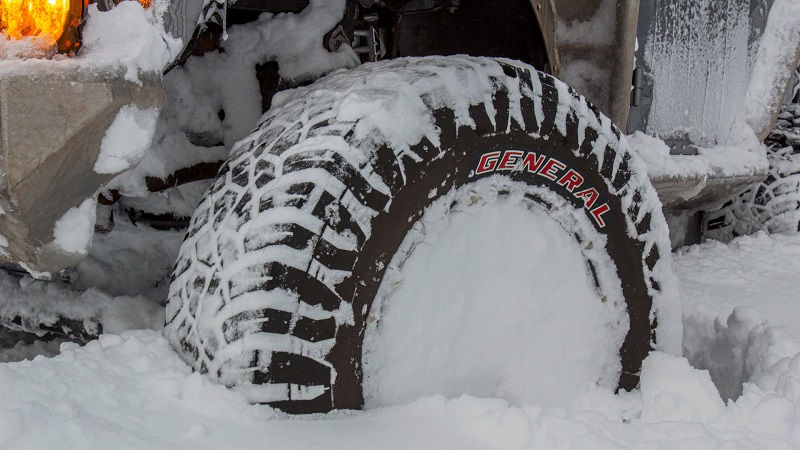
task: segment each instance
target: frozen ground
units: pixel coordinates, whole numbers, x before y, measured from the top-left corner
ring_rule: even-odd
[[[0,365],[0,448],[523,448],[800,448],[800,351],[796,292],[800,282],[800,237],[758,235],[738,239],[727,245],[710,243],[678,251],[675,263],[684,292],[686,315],[685,353],[695,366],[710,368],[712,373],[692,367],[687,359],[654,352],[644,363],[641,390],[618,395],[600,388],[577,399],[567,409],[532,405],[514,406],[498,399],[426,397],[407,404],[359,412],[342,412],[310,417],[287,417],[267,407],[248,405],[241,397],[194,374],[175,355],[157,330],[140,330],[105,336],[82,347],[67,342],[58,356]],[[712,378],[726,397],[737,398],[724,403]],[[775,326],[761,324],[763,317]]]

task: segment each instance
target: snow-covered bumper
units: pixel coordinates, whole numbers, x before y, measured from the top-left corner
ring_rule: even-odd
[[[38,70],[33,73],[0,75],[0,208],[0,259],[19,264],[32,272],[55,272],[76,263],[84,255],[56,242],[54,235],[55,225],[68,211],[94,195],[113,175],[95,170],[103,139],[122,108],[131,105],[140,109],[159,108],[164,99],[160,73],[140,74],[138,85],[115,71],[102,71],[95,73],[78,70],[66,72],[62,70]]]

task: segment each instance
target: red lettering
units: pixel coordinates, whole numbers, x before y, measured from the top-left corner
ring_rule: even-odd
[[[497,170],[513,170],[517,160],[523,155],[523,152],[510,150],[511,151],[506,151],[501,160]]]
[[[586,209],[591,209],[599,197],[599,194],[595,188],[590,188],[578,192],[573,195],[577,198],[582,198]]]
[[[583,183],[584,179],[581,175],[572,169],[571,169],[556,183],[562,186],[565,186],[568,191],[572,192]]]
[[[478,166],[476,170],[476,175],[484,173],[493,171],[497,165],[497,160],[502,152],[497,151],[483,154],[480,159]]]
[[[606,225],[601,217],[602,213],[603,214],[610,210],[609,204],[605,203],[604,204],[594,209],[590,212],[593,217],[599,226],[602,228]]]
[[[565,168],[565,164],[553,158],[552,158],[547,161],[539,174],[544,177],[555,181],[557,177],[556,172]]]
[[[545,156],[543,155],[537,157],[536,153],[532,152],[528,152],[522,162],[521,169],[526,169],[528,172],[535,173],[539,170],[545,159]]]

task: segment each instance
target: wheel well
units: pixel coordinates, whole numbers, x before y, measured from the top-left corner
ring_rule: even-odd
[[[540,25],[530,0],[390,0],[367,2],[355,0],[348,0],[356,8],[348,11],[358,11],[356,4],[372,3],[371,7],[365,9],[377,14],[381,18],[379,27],[392,29],[385,44],[389,47],[387,57],[446,55],[467,54],[473,56],[505,57],[525,62],[542,71],[549,72],[548,53]],[[263,0],[239,0],[230,10],[229,23],[243,23],[253,20],[263,11],[300,11],[308,4],[307,0],[282,0],[278,2],[267,2]],[[347,28],[352,27],[353,23],[347,23]]]
[[[547,51],[540,26],[530,0],[481,1],[477,0],[461,0],[457,6],[434,8],[422,10],[410,10],[408,5],[401,9],[396,25],[397,42],[396,46],[397,56],[419,56],[467,54],[473,56],[505,57],[522,61],[532,65],[539,70],[549,72]]]

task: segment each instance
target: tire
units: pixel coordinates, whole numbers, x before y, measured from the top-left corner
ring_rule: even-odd
[[[726,242],[738,236],[753,234],[758,231],[791,234],[800,232],[800,99],[785,105],[778,116],[775,127],[764,141],[767,146],[767,158],[769,165],[769,174],[765,180],[755,184],[725,204],[720,210],[706,214],[704,237]],[[795,89],[800,86],[799,80]]]
[[[668,235],[660,204],[641,163],[628,149],[618,130],[584,98],[550,76],[515,61],[469,57],[431,57],[387,61],[328,76],[309,87],[288,92],[262,119],[255,132],[237,145],[195,213],[177,261],[170,290],[165,334],[183,359],[195,369],[244,393],[250,401],[268,404],[294,414],[363,407],[361,360],[365,321],[388,264],[425,207],[455,189],[486,180],[501,186],[499,196],[518,185],[530,190],[525,197],[549,210],[579,242],[599,292],[625,315],[624,341],[620,337],[618,388],[635,389],[642,361],[658,338],[657,348],[680,351],[680,309],[674,296]],[[503,161],[509,149],[537,152],[521,170],[505,171],[516,152]],[[548,177],[529,173],[539,157],[538,170]],[[614,277],[609,281],[597,274],[609,269]]]

